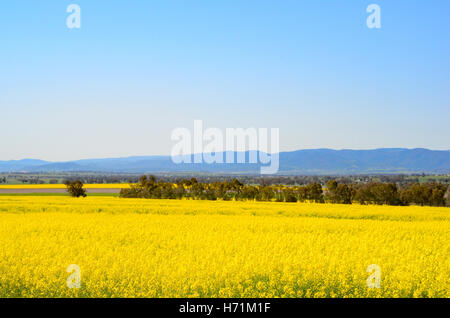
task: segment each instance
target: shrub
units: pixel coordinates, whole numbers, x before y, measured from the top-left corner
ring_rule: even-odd
[[[65,184],[67,188],[68,193],[73,197],[85,197],[87,196],[86,191],[83,187],[83,183],[79,180],[75,180],[77,181],[66,181]]]

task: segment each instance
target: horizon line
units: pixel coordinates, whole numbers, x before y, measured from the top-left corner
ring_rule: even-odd
[[[66,163],[85,160],[96,160],[119,159],[137,158],[142,157],[142,158],[155,157],[171,157],[171,155],[131,155],[129,156],[118,156],[96,157],[90,157],[78,159],[64,160],[49,160],[37,158],[30,158],[12,159],[6,160],[0,159],[0,162],[22,161],[27,160],[37,160],[52,163]],[[450,151],[450,149],[435,149],[419,147],[410,148],[398,147],[382,147],[378,148],[361,149],[343,148],[339,149],[327,148],[306,148],[294,150],[283,151],[279,151],[278,154],[285,153],[289,153],[301,151],[327,150],[336,151],[365,151],[388,150],[419,150],[436,151],[445,152]],[[223,150],[216,153],[236,152],[234,153],[250,152],[254,151],[261,152],[260,150],[247,150],[243,151],[229,150]],[[201,153],[192,153],[178,156],[190,156],[198,154],[204,154],[209,152],[203,152]],[[275,153],[267,153],[270,154],[277,154]]]

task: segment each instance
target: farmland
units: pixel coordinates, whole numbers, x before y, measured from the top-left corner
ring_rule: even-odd
[[[62,184],[41,184],[37,185],[35,184],[33,185],[0,185],[0,196],[59,196],[63,196],[67,195],[67,189],[66,185]],[[121,189],[125,189],[130,187],[130,184],[87,184],[83,186],[86,190],[89,195],[114,196],[118,196]]]
[[[122,199],[114,197],[89,197],[82,199],[58,196],[0,196],[0,297],[450,297],[449,274],[450,265],[449,254],[450,220],[449,209],[444,207],[407,207],[298,203]],[[66,270],[70,264],[77,264],[81,270],[81,288],[67,288],[66,281],[69,274]],[[381,268],[381,288],[368,288],[366,282],[370,274],[366,270],[373,263]]]
[[[0,190],[3,189],[15,189],[38,190],[57,189],[61,189],[65,190],[66,189],[66,185],[62,184],[37,184],[25,185],[21,184],[23,185],[0,185]],[[84,188],[89,189],[117,189],[128,188],[131,186],[128,184],[123,183],[121,184],[86,184],[85,183]]]

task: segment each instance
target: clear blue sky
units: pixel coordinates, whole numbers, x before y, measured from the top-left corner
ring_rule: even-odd
[[[170,140],[171,131],[178,127],[192,128],[194,119],[202,119],[207,127],[280,127],[281,151],[306,148],[365,149],[384,147],[424,147],[434,149],[450,149],[450,1],[400,0],[381,1],[315,0],[306,1],[274,0],[204,0],[100,1],[85,0],[57,1],[52,0],[28,1],[0,1],[0,160],[31,158],[57,160],[138,155],[169,154],[174,143]],[[72,3],[80,5],[82,26],[79,30],[66,28],[66,7]],[[366,7],[374,2],[381,7],[381,29],[368,29]]]

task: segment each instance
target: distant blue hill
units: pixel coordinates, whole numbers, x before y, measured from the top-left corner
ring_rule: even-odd
[[[280,163],[279,174],[367,174],[390,173],[450,173],[450,151],[441,151],[421,149],[385,148],[387,149],[363,150],[340,150],[322,149],[302,150],[280,153]],[[96,172],[127,173],[176,173],[187,172],[257,174],[260,170],[260,164],[251,164],[247,163],[241,164],[174,164],[170,156],[142,156],[136,157],[97,159],[89,159],[66,162],[49,162],[40,160],[28,159],[12,161],[0,161],[0,172]],[[248,162],[249,151],[245,153]]]
[[[34,167],[37,167],[42,166],[49,163],[47,161],[32,159],[22,159],[22,160],[0,161],[0,172],[15,171],[23,171],[31,169]]]

